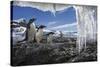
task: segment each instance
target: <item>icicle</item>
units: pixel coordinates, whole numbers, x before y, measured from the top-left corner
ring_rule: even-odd
[[[96,38],[96,32],[98,32],[94,30],[97,30],[97,26],[96,28],[97,22],[96,24],[94,17],[94,13],[97,11],[94,12],[95,9],[96,11],[95,7],[87,6],[76,6],[74,7],[76,11],[76,17],[78,25],[78,36],[77,41],[78,49],[79,53],[81,50],[86,48],[86,43],[90,41],[90,42],[94,42]]]
[[[53,12],[52,12],[55,17],[56,15],[56,6],[57,5],[53,4]]]

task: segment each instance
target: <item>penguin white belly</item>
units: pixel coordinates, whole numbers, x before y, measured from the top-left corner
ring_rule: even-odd
[[[40,43],[41,39],[42,41],[43,33],[41,32],[37,32],[36,35],[36,39],[37,43]]]
[[[50,44],[52,43],[52,37],[53,39],[52,35],[49,35],[47,38],[47,43]]]
[[[35,27],[32,23],[28,32],[28,41],[33,41],[34,39],[34,38],[36,31]]]

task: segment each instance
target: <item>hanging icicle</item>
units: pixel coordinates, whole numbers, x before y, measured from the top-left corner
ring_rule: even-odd
[[[97,27],[97,23],[95,17],[94,19],[94,15],[96,11],[95,7],[83,6],[75,6],[76,11],[76,15],[78,26],[78,34],[77,41],[78,49],[79,53],[81,50],[86,48],[86,43],[88,42],[92,42],[96,41],[96,37]]]

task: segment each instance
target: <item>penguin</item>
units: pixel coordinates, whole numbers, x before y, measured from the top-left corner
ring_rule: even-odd
[[[43,29],[47,26],[41,25],[40,25],[36,33],[36,34],[35,38],[37,43],[40,44],[41,40],[42,42],[43,36]]]
[[[60,32],[60,38],[63,38],[63,34],[62,31],[58,31]]]
[[[54,32],[49,32],[47,35],[47,44],[52,44],[53,36]]]
[[[36,26],[34,22],[34,21],[37,19],[34,18],[30,19],[28,24],[27,25],[26,38],[28,42],[34,42],[36,31]]]

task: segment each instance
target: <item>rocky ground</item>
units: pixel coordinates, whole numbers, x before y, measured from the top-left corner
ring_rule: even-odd
[[[21,65],[34,65],[47,64],[62,63],[78,62],[94,61],[97,61],[97,44],[96,42],[92,43],[87,43],[87,48],[80,53],[80,54],[78,53],[75,44],[76,46],[76,42],[75,41],[71,42],[60,42],[60,43],[56,41],[52,44],[48,44],[44,43],[39,44],[33,43],[27,43],[29,42],[21,43],[17,44],[17,46],[13,46],[12,49],[12,65],[16,66],[16,65],[20,66]]]

